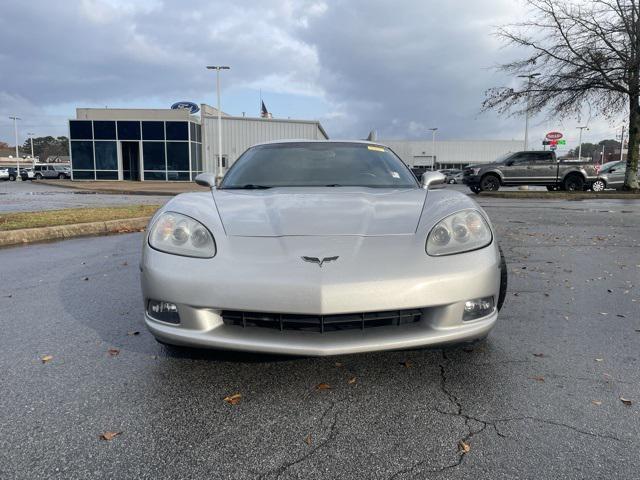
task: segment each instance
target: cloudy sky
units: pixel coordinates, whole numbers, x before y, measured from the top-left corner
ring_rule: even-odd
[[[0,139],[13,144],[13,128],[7,115],[16,114],[23,118],[20,127],[22,140],[27,131],[37,135],[66,134],[66,120],[74,116],[76,107],[166,108],[179,99],[215,104],[215,75],[203,67],[208,64],[229,64],[233,69],[223,73],[223,110],[231,114],[258,116],[260,92],[273,116],[320,120],[332,138],[363,138],[375,127],[380,138],[430,138],[427,127],[439,127],[439,139],[511,139],[523,137],[524,118],[502,118],[479,112],[484,91],[491,86],[518,85],[516,80],[499,75],[491,67],[519,53],[504,48],[492,34],[495,26],[515,21],[524,11],[519,0],[448,0],[279,0],[3,0],[0,27]],[[557,122],[534,118],[531,139],[537,142],[547,130],[563,130],[569,142],[575,141],[577,118]],[[616,119],[608,122],[592,117],[592,128],[584,140],[612,139],[620,122]]]

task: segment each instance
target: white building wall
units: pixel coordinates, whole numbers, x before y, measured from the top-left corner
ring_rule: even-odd
[[[269,119],[241,117],[221,116],[222,128],[222,155],[227,157],[227,168],[231,166],[244,151],[250,146],[264,142],[287,139],[298,139],[321,140],[328,138],[318,121],[309,121]],[[218,154],[217,118],[215,115],[203,114],[202,119],[203,149],[204,159],[204,171],[216,173],[216,158]]]
[[[502,155],[511,152],[519,151],[524,149],[524,141],[514,140],[468,140],[458,141],[435,141],[435,154],[436,168],[444,164],[458,164],[463,165],[481,163],[490,163]],[[399,140],[380,140],[380,143],[387,145],[409,166],[422,165],[433,166],[433,146],[430,140],[419,141]]]

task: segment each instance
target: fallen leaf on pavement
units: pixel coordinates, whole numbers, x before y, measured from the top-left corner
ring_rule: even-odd
[[[460,452],[467,453],[470,451],[470,445],[463,440],[460,440],[459,445]]]
[[[315,386],[316,391],[317,390],[327,390],[331,389],[331,386],[329,384],[325,383],[320,383]]]
[[[406,360],[402,362],[399,363],[406,368],[411,368],[412,366],[412,362],[410,360]]]
[[[543,382],[545,381],[544,377],[540,376],[536,376],[532,377],[529,377],[532,379],[539,382]]]
[[[119,355],[120,351],[119,349],[115,348],[111,348],[109,349],[108,350],[108,354],[111,356],[115,356]]]
[[[592,400],[591,402],[593,405],[600,406],[602,403],[602,401]]]
[[[622,318],[626,318],[625,315],[621,314],[616,314],[616,317]]]
[[[595,361],[597,362],[601,362],[605,359],[601,358],[596,358]]]
[[[240,401],[242,397],[243,396],[239,393],[235,393],[235,394],[225,397],[224,400],[225,402],[231,405],[237,405]]]
[[[309,434],[304,438],[304,442],[309,446],[311,445],[312,441],[312,439],[311,434]]]
[[[140,334],[140,332],[138,331],[131,331],[126,334],[130,336],[135,336]]]
[[[356,377],[352,377],[348,380],[348,384],[355,384],[357,381]]]
[[[128,266],[128,262],[126,261],[122,263],[122,266]]]
[[[83,277],[85,278],[82,280],[87,281],[89,280],[89,277]]]
[[[42,363],[46,363],[52,360],[53,358],[53,356],[51,355],[42,355],[41,358]]]
[[[632,405],[632,400],[627,399],[623,397],[620,397],[620,401],[624,404],[628,406]]]
[[[101,439],[106,441],[110,441],[114,438],[122,433],[123,432],[118,432],[109,431],[102,433],[100,436]]]
[[[533,356],[536,357],[540,358],[545,356],[544,353],[534,353]]]

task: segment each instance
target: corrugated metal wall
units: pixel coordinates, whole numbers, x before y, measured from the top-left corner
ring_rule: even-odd
[[[320,140],[326,138],[318,122],[271,119],[264,119],[222,116],[222,154],[227,157],[228,167],[249,147],[255,144],[270,141],[288,139],[301,139]],[[203,145],[204,155],[204,171],[215,173],[216,163],[215,159],[218,154],[217,117],[208,115],[202,118]]]
[[[479,140],[477,141],[436,141],[435,148],[435,155],[437,164],[456,164],[489,163],[506,153],[524,150],[524,141]],[[433,156],[433,148],[431,140],[417,141],[389,140],[381,140],[380,142],[387,145],[399,155],[407,165],[412,166],[417,162],[419,163],[427,157],[430,163]]]

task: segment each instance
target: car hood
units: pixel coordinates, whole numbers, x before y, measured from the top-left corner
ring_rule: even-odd
[[[298,236],[355,235],[368,236],[399,235],[414,234],[419,222],[426,196],[426,189],[380,189],[348,187],[330,188],[308,188],[275,188],[267,190],[214,190],[214,199],[226,234],[232,236],[253,236],[265,237]]]

